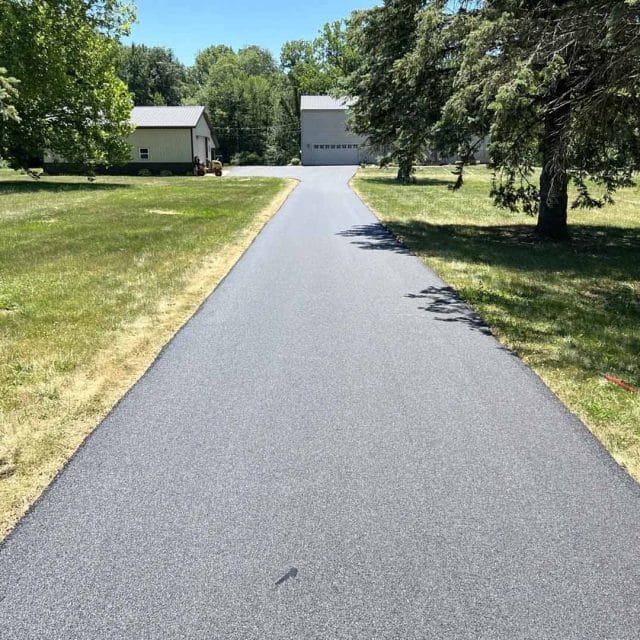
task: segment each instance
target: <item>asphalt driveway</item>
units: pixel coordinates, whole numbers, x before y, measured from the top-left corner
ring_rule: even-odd
[[[525,365],[498,343],[443,282],[394,242],[347,185],[354,168],[237,169],[236,175],[293,175],[302,183],[218,289],[99,428],[33,510],[0,549],[0,638],[53,638],[354,639],[637,639],[640,635],[640,489]]]

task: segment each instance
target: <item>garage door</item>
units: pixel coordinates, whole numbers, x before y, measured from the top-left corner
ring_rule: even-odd
[[[318,143],[312,145],[312,151],[311,156],[313,165],[355,165],[359,164],[359,144],[332,144]]]

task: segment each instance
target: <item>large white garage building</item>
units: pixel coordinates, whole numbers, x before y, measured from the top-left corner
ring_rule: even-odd
[[[333,98],[328,96],[301,96],[301,148],[303,165],[356,165],[362,162],[371,162],[371,154],[367,149],[367,138],[347,131],[346,120],[348,109],[352,102]]]

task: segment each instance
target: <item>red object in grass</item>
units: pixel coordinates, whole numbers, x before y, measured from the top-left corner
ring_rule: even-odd
[[[640,388],[636,387],[617,378],[609,374],[605,374],[604,378],[608,381],[630,392],[636,393],[640,393]]]

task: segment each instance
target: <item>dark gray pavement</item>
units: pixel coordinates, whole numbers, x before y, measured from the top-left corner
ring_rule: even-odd
[[[298,176],[303,182],[220,287],[100,427],[0,550],[0,639],[33,638],[374,639],[638,639],[640,635],[640,490],[524,365],[495,341],[437,277],[393,242],[347,186],[353,168],[240,169],[236,172]]]

